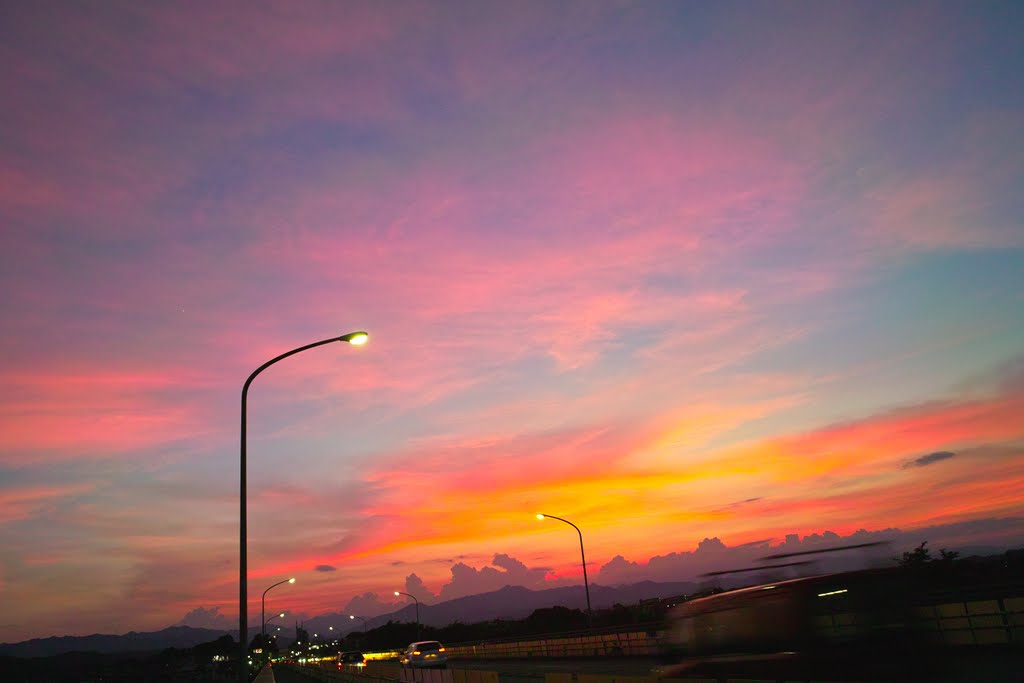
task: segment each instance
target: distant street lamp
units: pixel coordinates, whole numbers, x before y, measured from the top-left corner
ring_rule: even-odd
[[[356,615],[349,615],[350,620],[359,619],[363,622],[364,627],[363,628],[364,635],[368,629],[368,624],[366,619],[360,616]]]
[[[252,381],[265,369],[283,359],[309,349],[335,342],[344,342],[356,345],[366,344],[369,335],[361,330],[344,335],[327,339],[300,347],[282,354],[264,363],[251,373],[243,385],[241,396],[240,463],[240,548],[239,599],[239,683],[248,683],[247,578],[247,557],[246,446],[247,394]]]
[[[263,622],[263,627],[264,639],[265,637],[265,633],[266,625],[270,623],[274,618],[283,618],[285,615],[285,611],[275,615],[272,615]],[[279,626],[277,630],[281,630]]]
[[[265,640],[265,625],[267,620],[265,618],[265,599],[266,595],[269,591],[277,586],[287,583],[290,584],[294,584],[296,580],[295,578],[288,578],[290,579],[283,580],[272,585],[265,590],[261,598],[261,621],[263,625],[261,632],[262,639]]]
[[[583,544],[582,534],[579,528],[571,522],[565,519],[556,516],[537,513],[536,517],[539,521],[547,518],[556,519],[572,526],[578,533],[580,542],[581,556],[586,595],[588,619],[588,624],[592,626],[592,615],[587,574],[586,563]]]
[[[415,601],[416,621],[416,636],[418,641],[420,635],[420,625],[419,604],[418,600],[414,595],[404,592],[398,591],[394,591],[394,595],[397,596],[404,595],[410,597]]]

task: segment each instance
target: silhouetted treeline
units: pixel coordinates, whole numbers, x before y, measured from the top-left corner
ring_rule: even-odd
[[[232,662],[213,662],[214,655],[237,657],[237,642],[230,636],[224,636],[218,640],[186,649],[168,648],[159,653],[133,654],[68,653],[49,657],[27,658],[0,656],[0,668],[6,681],[17,683],[178,683],[184,680],[218,683],[236,680]]]
[[[370,651],[400,648],[416,640],[436,640],[451,644],[525,637],[582,630],[589,628],[586,613],[580,610],[563,607],[537,609],[523,620],[494,620],[471,624],[455,623],[441,628],[422,626],[418,632],[415,623],[397,622],[391,621],[364,634],[358,632],[349,634],[342,642],[341,648],[346,649]],[[593,628],[607,628],[656,623],[663,619],[664,613],[660,600],[648,604],[633,606],[616,605],[612,608],[594,611]]]

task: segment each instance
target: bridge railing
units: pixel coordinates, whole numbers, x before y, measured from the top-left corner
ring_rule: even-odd
[[[322,681],[346,683],[498,683],[498,674],[493,671],[461,670],[457,669],[421,669],[405,668],[391,662],[369,661],[365,666],[355,670],[337,670],[336,666],[330,667],[325,663],[320,666],[312,664],[302,666],[301,671],[316,680]]]
[[[449,658],[520,658],[545,657],[653,656],[657,654],[660,641],[659,632],[634,631],[610,633],[526,639],[507,642],[487,642],[465,645],[452,645],[447,647]]]

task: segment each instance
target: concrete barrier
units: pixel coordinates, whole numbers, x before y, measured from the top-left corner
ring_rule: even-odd
[[[577,679],[577,683],[654,683],[658,679],[645,676],[640,677],[636,676],[613,675],[578,674]]]
[[[545,673],[544,677],[545,683],[573,683],[573,673]]]
[[[366,662],[364,669],[366,674],[378,677],[399,680],[401,670],[401,666],[395,662],[377,661],[370,660]]]
[[[665,679],[654,677],[644,677],[615,675],[576,674],[562,672],[545,674],[545,683],[720,683],[718,678],[677,678]],[[774,681],[764,683],[775,683]]]
[[[448,669],[429,669],[399,668],[399,680],[405,683],[454,683],[453,678],[453,671]]]
[[[453,683],[498,683],[499,679],[498,673],[493,671],[463,670],[465,669],[451,669]]]
[[[391,662],[368,662],[364,670],[366,676],[399,681],[406,683],[499,683],[498,672],[455,669],[421,669],[407,668]]]

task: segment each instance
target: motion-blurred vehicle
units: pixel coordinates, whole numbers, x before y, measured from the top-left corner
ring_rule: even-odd
[[[951,638],[969,639],[1000,636],[1001,625],[976,636],[957,622],[940,622],[936,605],[986,599],[1016,594],[1005,584],[975,584],[938,566],[932,571],[913,571],[897,568],[857,571],[787,580],[733,590],[679,604],[670,610],[664,644],[667,667],[660,672],[661,676],[710,675],[727,670],[731,676],[812,678],[820,675],[835,680],[837,671],[856,680],[945,680],[944,659],[951,651]],[[951,625],[962,632],[948,632]]]
[[[402,665],[413,668],[446,668],[447,662],[446,649],[439,641],[418,641],[410,644],[403,653],[400,659]]]
[[[338,658],[338,669],[362,668],[365,667],[365,659],[363,654],[358,651],[347,651],[340,654]]]

